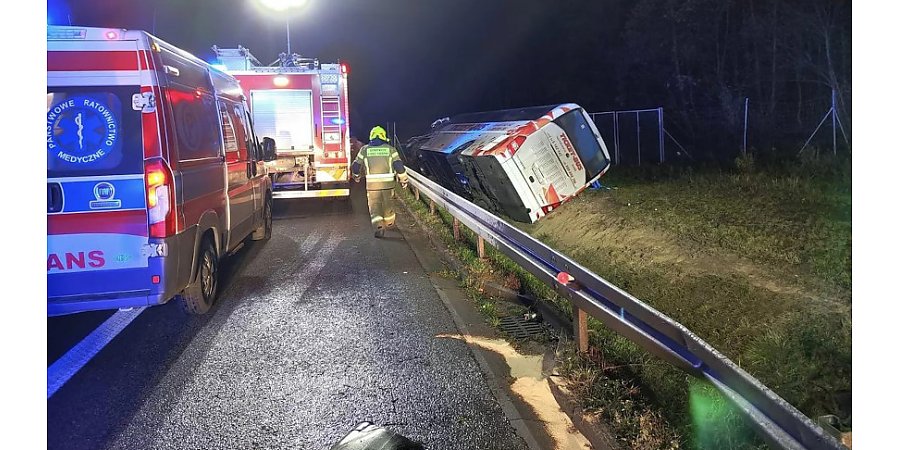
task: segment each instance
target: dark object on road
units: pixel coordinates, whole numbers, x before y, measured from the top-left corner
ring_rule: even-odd
[[[397,433],[369,422],[362,422],[336,445],[331,448],[331,450],[426,450],[422,444],[413,441]]]

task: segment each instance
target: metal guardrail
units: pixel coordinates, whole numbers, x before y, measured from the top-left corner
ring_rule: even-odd
[[[789,449],[846,449],[840,442],[787,402],[685,327],[567,257],[504,221],[412,170],[407,169],[412,187],[441,207],[491,245],[572,302],[573,309],[583,311],[646,350],[692,375],[710,382],[743,413],[765,441],[774,448]],[[562,284],[556,278],[561,271],[574,276],[577,284]]]

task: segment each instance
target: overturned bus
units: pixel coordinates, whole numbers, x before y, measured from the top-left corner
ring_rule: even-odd
[[[579,193],[605,173],[610,165],[609,152],[599,132],[586,111],[578,105],[572,103],[458,115],[434,122],[432,133],[414,138],[401,147],[405,163],[440,184],[483,208],[521,222],[533,223]]]

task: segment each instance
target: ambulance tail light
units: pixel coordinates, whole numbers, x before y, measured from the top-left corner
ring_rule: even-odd
[[[162,238],[175,235],[174,181],[171,170],[161,159],[154,158],[145,161],[145,184],[147,196],[148,216],[150,231],[150,237]]]

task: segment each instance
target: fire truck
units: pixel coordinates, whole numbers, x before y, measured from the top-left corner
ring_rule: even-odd
[[[348,66],[344,63],[319,63],[318,59],[304,58],[296,54],[281,54],[278,60],[267,66],[260,63],[247,48],[221,48],[213,46],[222,70],[237,79],[249,104],[253,125],[259,136],[274,139],[277,158],[266,164],[273,183],[273,198],[340,197],[347,198],[349,194],[351,148],[350,144],[348,102]]]

